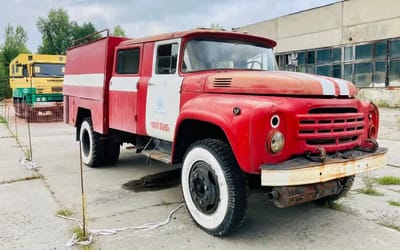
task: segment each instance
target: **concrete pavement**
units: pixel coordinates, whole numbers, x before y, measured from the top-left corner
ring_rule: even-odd
[[[254,192],[250,193],[247,220],[237,233],[225,238],[217,238],[208,235],[196,227],[185,208],[179,210],[168,225],[152,231],[125,231],[113,236],[96,236],[93,248],[98,249],[231,249],[371,249],[397,249],[400,244],[400,233],[389,226],[400,225],[399,217],[400,208],[388,205],[387,201],[391,199],[400,201],[399,186],[376,186],[378,190],[383,192],[384,196],[374,197],[359,193],[357,189],[364,187],[363,176],[359,176],[349,196],[339,201],[340,207],[335,210],[309,204],[283,209],[276,208],[266,200],[265,194]],[[57,210],[63,208],[71,209],[77,218],[81,217],[79,174],[79,153],[73,127],[60,123],[31,124],[34,160],[40,166],[39,172],[44,178],[26,181],[18,181],[0,185],[0,204],[7,202],[7,206],[1,205],[0,225],[8,225],[0,230],[0,249],[18,248],[37,249],[63,248],[70,235],[69,230],[75,225],[54,216]],[[183,201],[179,186],[152,192],[144,192],[138,193],[122,188],[123,184],[150,174],[172,169],[171,167],[154,161],[149,165],[144,157],[124,148],[117,166],[94,169],[84,167],[85,189],[88,206],[89,229],[115,228],[139,225],[150,222],[162,222],[170,211]],[[21,168],[18,161],[24,155],[4,125],[0,125],[0,180],[18,179],[31,176],[34,172]],[[400,116],[400,109],[381,109],[381,117],[380,144],[390,147],[389,163],[394,166],[400,163],[399,147],[400,137],[400,127],[396,121]],[[370,176],[394,175],[400,177],[400,167],[387,167],[381,170],[370,173]],[[22,124],[18,134],[23,144],[27,145],[27,130]]]
[[[62,249],[67,239],[71,225],[67,222],[63,221],[55,216],[59,208],[57,204],[42,179],[39,172],[26,169],[20,164],[19,160],[24,157],[24,154],[13,136],[4,124],[0,124],[0,230],[0,249]]]

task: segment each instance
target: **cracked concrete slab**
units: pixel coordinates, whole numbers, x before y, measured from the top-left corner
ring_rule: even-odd
[[[4,124],[2,126],[0,123],[0,160],[1,158],[0,165],[1,170],[0,179],[0,183],[4,183],[17,180],[28,178],[34,175],[35,173],[34,171],[30,171],[25,168],[21,165],[20,160],[25,156],[21,149],[17,144],[16,140]]]

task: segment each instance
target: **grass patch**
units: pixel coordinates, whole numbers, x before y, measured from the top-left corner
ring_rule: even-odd
[[[86,241],[89,239],[87,238],[89,237],[85,236],[84,235],[83,229],[79,227],[76,227],[72,229],[72,233],[75,234],[76,234],[78,240],[81,241]]]
[[[334,202],[325,202],[325,206],[327,207],[338,211],[342,211],[342,212],[346,211],[346,210],[343,204],[340,203],[336,201],[332,201]]]
[[[388,204],[392,206],[399,206],[400,208],[400,202],[392,200],[388,201]]]
[[[364,183],[365,187],[361,189],[357,190],[359,192],[368,195],[379,196],[383,196],[384,194],[378,191],[374,188],[374,184],[376,183],[376,179],[368,177],[366,177],[362,179]]]
[[[0,116],[0,124],[7,124],[7,121],[4,117]]]
[[[376,178],[376,182],[381,185],[400,185],[400,177],[392,176],[382,176],[384,177]]]
[[[383,196],[384,194],[380,192],[373,188],[363,188],[358,190],[357,191],[359,192],[367,195],[378,196]]]
[[[58,211],[57,210],[57,215],[59,215],[67,217],[71,217],[73,214],[72,210],[68,209],[62,209]]]

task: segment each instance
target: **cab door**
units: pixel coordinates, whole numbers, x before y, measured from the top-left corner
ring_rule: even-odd
[[[142,46],[141,45],[129,48],[117,50],[115,58],[116,62],[114,73],[110,81],[109,94],[109,127],[115,129],[133,133],[136,133],[137,125],[137,121],[136,117],[137,113],[137,88],[140,77],[139,76],[141,65]]]
[[[179,76],[177,64],[180,52],[181,39],[173,39],[169,40],[156,42],[154,48],[152,74],[149,80],[148,85],[146,103],[146,130],[148,135],[154,137],[168,141],[172,141],[173,140],[176,121],[180,110],[180,94],[183,77]]]

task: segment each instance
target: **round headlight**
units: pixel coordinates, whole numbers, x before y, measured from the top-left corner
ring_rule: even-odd
[[[270,138],[268,143],[268,147],[271,152],[275,154],[280,152],[283,149],[284,145],[284,137],[282,133],[278,131],[275,131]]]

